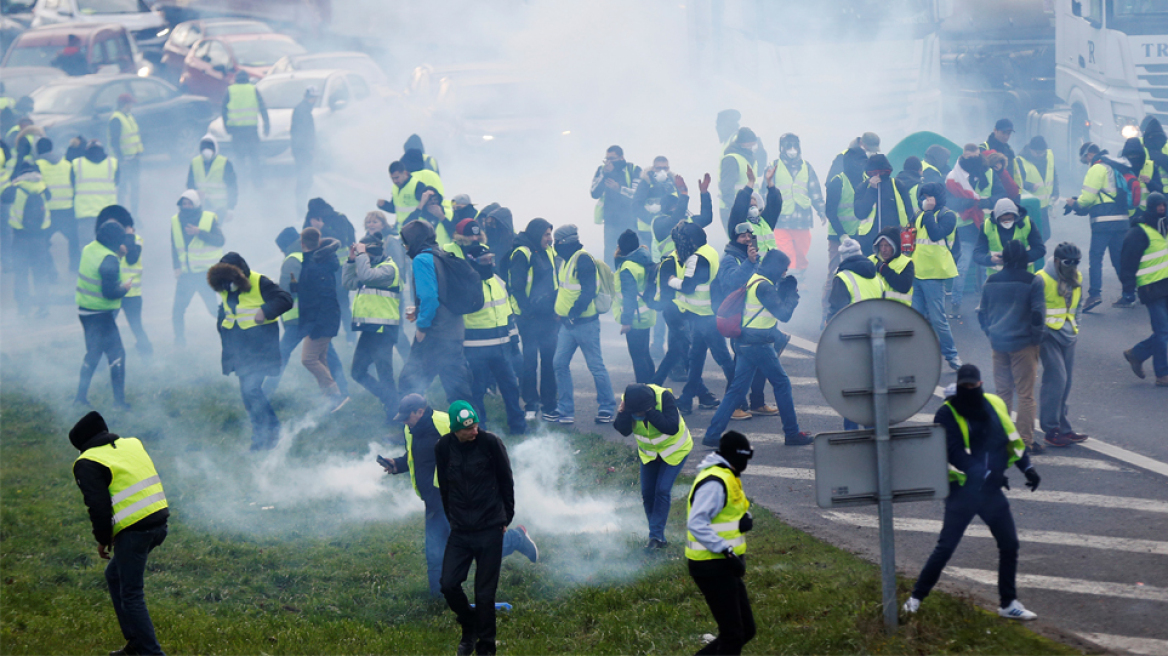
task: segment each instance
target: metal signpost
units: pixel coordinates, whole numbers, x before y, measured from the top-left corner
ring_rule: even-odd
[[[831,406],[845,418],[869,429],[818,434],[815,443],[817,500],[820,507],[878,504],[884,622],[888,633],[896,631],[898,617],[892,502],[943,499],[949,490],[944,430],[936,425],[891,428],[892,424],[906,421],[928,402],[940,377],[941,354],[938,341],[928,321],[910,307],[895,301],[875,299],[849,305],[831,320],[820,337],[815,363],[820,390]]]

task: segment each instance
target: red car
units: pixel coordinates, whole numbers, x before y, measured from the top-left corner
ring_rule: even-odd
[[[227,18],[215,18],[213,19],[199,19],[182,22],[176,26],[163,46],[162,62],[162,75],[173,82],[177,82],[183,71],[185,59],[191,48],[198,40],[237,34],[263,34],[272,32],[271,27],[261,21]]]
[[[189,93],[205,96],[216,102],[221,101],[229,85],[233,83],[237,72],[245,71],[253,81],[262,79],[276,61],[285,56],[305,53],[305,49],[289,36],[274,34],[241,34],[202,39],[192,46],[184,62],[184,68],[179,82],[180,88]]]

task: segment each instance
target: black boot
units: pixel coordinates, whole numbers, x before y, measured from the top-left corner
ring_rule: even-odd
[[[115,363],[110,365],[110,374],[112,391],[116,407],[121,410],[130,410],[131,406],[126,402],[124,393],[125,383],[125,368],[124,357],[118,359]]]

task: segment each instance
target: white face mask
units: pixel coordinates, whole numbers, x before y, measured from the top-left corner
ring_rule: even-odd
[[[655,181],[659,183],[663,183],[667,181],[668,177],[668,172],[664,170],[659,170],[654,173],[654,177]]]
[[[647,211],[651,214],[658,214],[661,210],[661,205],[657,203],[653,203],[646,206]]]
[[[209,148],[205,148],[201,150],[202,157],[206,160],[211,160],[214,156],[214,150]]]
[[[1016,221],[1010,220],[1004,220],[1000,222],[1000,226],[1005,229],[1009,229],[1013,227]]]
[[[759,208],[756,206],[751,206],[748,211],[748,219],[755,220],[759,218],[760,212]]]
[[[799,152],[797,148],[789,148],[786,152],[788,158],[793,159],[797,157]]]

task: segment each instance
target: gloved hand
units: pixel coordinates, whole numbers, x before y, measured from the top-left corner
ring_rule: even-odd
[[[1073,210],[1073,203],[1069,202],[1064,205],[1063,210],[1063,215],[1069,215]]]
[[[743,533],[751,531],[753,527],[753,522],[752,515],[748,512],[740,519],[739,526],[739,531]]]
[[[787,294],[797,289],[798,281],[794,276],[784,276],[778,286],[780,293]]]
[[[1041,481],[1041,478],[1032,466],[1024,472],[1026,480],[1026,486],[1029,487],[1032,492],[1036,491]]]
[[[733,552],[732,548],[728,547],[721,553],[725,556],[733,575],[742,578],[745,574],[746,569],[744,559],[739,555]]]

